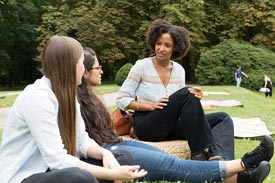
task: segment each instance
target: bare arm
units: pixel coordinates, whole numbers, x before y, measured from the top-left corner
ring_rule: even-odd
[[[264,82],[264,86],[266,89],[267,84],[267,80],[265,78]]]
[[[153,104],[137,101],[133,101],[129,104],[127,108],[130,109],[137,111],[153,111],[157,109],[163,109],[166,105],[167,107],[167,102],[169,101],[169,97],[163,97],[157,102]],[[193,88],[189,88],[190,93],[192,93],[196,98],[201,99],[202,99],[203,93],[201,89],[202,88],[196,87],[191,87]]]
[[[147,173],[147,172],[143,170],[139,170],[140,167],[138,165],[130,166],[120,166],[116,168],[109,169],[104,167],[97,166],[95,165],[89,164],[83,161],[79,161],[77,165],[79,168],[84,169],[92,174],[97,178],[99,179],[112,180],[130,180],[142,177],[146,175]]]
[[[147,172],[143,170],[139,170],[140,167],[136,165],[137,166],[120,166],[119,164],[111,152],[101,147],[97,144],[95,144],[89,148],[87,153],[88,157],[101,160],[103,161],[103,167],[90,164],[87,163],[83,161],[79,161],[77,165],[79,168],[84,169],[88,171],[96,177],[96,178],[110,180],[129,180],[137,178],[142,177],[147,174]]]
[[[167,107],[167,101],[168,103],[169,99],[168,97],[164,97],[162,98],[158,101],[154,103],[153,104],[144,102],[136,101],[133,100],[128,106],[127,108],[130,109],[137,111],[153,111],[157,109],[163,109],[166,105]]]
[[[243,71],[242,74],[243,75],[246,77],[248,77],[248,75],[246,75]]]

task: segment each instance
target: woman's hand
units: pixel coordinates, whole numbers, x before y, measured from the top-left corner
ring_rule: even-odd
[[[163,109],[166,105],[167,107],[167,101],[168,103],[169,99],[168,97],[164,97],[162,98],[157,102],[152,105],[152,107],[151,111],[153,111],[157,109]]]
[[[136,165],[130,166],[125,165],[112,169],[114,176],[115,174],[116,180],[120,180],[127,181],[143,177],[144,176],[148,173],[143,169],[140,170],[140,166]]]
[[[115,168],[120,166],[120,165],[112,153],[108,150],[104,149],[103,154],[102,163],[103,161],[103,166],[107,168]]]
[[[203,95],[203,93],[201,89],[202,88],[197,87],[193,87],[188,89],[190,92],[191,93],[197,98],[200,99],[202,99]]]

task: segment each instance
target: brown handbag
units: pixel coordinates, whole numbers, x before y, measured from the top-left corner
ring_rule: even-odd
[[[122,109],[117,108],[112,114],[113,125],[115,133],[120,136],[125,135],[129,135],[132,127],[133,119],[132,115],[134,115],[130,112],[121,110]]]

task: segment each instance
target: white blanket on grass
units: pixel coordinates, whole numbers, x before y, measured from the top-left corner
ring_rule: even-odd
[[[232,117],[232,118],[234,125],[234,136],[237,137],[247,138],[252,137],[257,137],[266,135],[270,135],[272,134],[267,128],[264,121],[262,121],[259,117],[247,118],[240,118]]]

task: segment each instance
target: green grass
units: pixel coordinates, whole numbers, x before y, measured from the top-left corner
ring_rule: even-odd
[[[119,89],[121,87],[115,84],[102,84],[104,85],[100,85],[95,87],[94,88],[97,94],[101,95],[103,94],[117,92]]]
[[[265,93],[255,92],[242,88],[237,88],[234,86],[201,86],[203,91],[222,92],[227,92],[231,95],[209,95],[203,98],[204,100],[211,99],[230,99],[239,100],[243,105],[243,107],[218,107],[207,109],[206,113],[222,111],[227,112],[230,116],[235,117],[249,118],[252,117],[259,117],[263,120],[270,131],[274,134],[275,132],[275,114],[274,116],[275,108],[275,102],[274,98],[270,99],[265,97],[264,94]],[[244,153],[249,151],[257,146],[260,142],[259,140],[235,138],[235,158],[240,158]],[[271,164],[271,171],[264,183],[273,183],[275,179],[275,159],[274,156],[270,162]]]
[[[18,95],[12,95],[10,96],[0,96],[0,108],[6,108],[12,106],[13,103]]]
[[[234,86],[200,86],[204,91],[223,92],[227,92],[231,95],[209,95],[204,97],[205,100],[210,99],[228,99],[239,100],[243,105],[243,107],[214,107],[205,111],[206,113],[222,111],[227,112],[230,116],[235,117],[249,118],[252,117],[260,117],[266,124],[269,130],[273,133],[275,133],[275,114],[274,116],[275,108],[275,98],[270,99],[266,98],[263,93],[255,92],[242,88],[237,88]],[[249,151],[256,147],[260,142],[260,140],[254,139],[249,139],[235,138],[235,158],[240,158],[244,153]],[[104,94],[118,91],[119,86],[112,84],[104,84],[95,88],[95,91],[100,95]],[[274,182],[275,178],[275,157],[270,161],[271,165],[271,171],[264,183],[270,183]],[[0,107],[7,107],[11,106],[16,96],[11,96],[0,99]],[[111,106],[110,111],[114,110],[116,106]],[[166,181],[159,181],[162,182]],[[1,130],[0,134],[1,136]],[[0,140],[1,143],[1,137]]]
[[[270,99],[265,97],[263,93],[258,92],[254,92],[243,88],[237,88],[234,86],[202,86],[203,91],[213,91],[226,92],[230,94],[231,95],[209,95],[203,98],[203,99],[207,100],[208,99],[231,99],[240,101],[243,105],[243,107],[218,107],[207,109],[206,112],[207,113],[219,111],[223,111],[228,113],[229,114],[233,117],[239,117],[246,118],[255,117],[259,117],[265,122],[269,129],[272,133],[275,133],[275,124],[274,126],[275,118],[274,112],[275,110],[275,102],[274,98]]]

